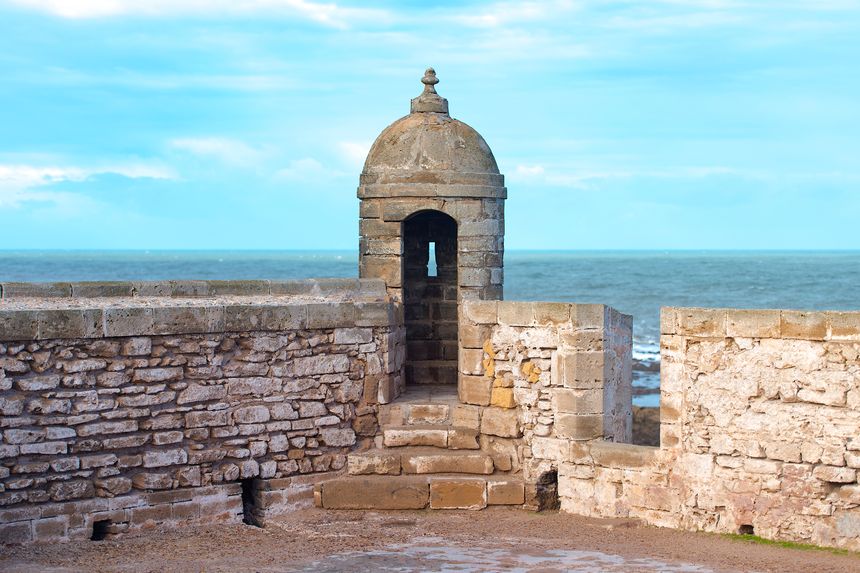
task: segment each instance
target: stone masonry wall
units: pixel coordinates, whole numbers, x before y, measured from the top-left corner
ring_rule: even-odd
[[[109,534],[164,523],[242,519],[242,480],[251,480],[256,521],[287,509],[303,495],[310,495],[314,476],[343,468],[347,451],[375,436],[377,403],[390,401],[402,387],[404,339],[401,305],[385,301],[382,281],[361,282],[366,296],[342,301],[332,283],[306,282],[283,286],[306,295],[225,295],[196,298],[172,297],[28,298],[11,295],[0,303],[0,540],[11,542],[90,537],[95,522],[109,520]],[[25,293],[50,291],[58,286],[30,285]],[[4,292],[25,291],[24,284]],[[355,296],[355,289],[345,289],[344,296]]]
[[[465,303],[460,328],[460,401],[485,407],[481,415],[482,449],[504,448],[514,453],[513,459],[523,470],[526,483],[533,485],[543,474],[557,470],[570,443],[601,438],[622,441],[631,440],[631,364],[632,318],[603,305],[581,305],[562,303],[471,301]],[[487,425],[494,431],[484,431]]]
[[[770,538],[860,550],[860,313],[728,310],[716,309],[664,309],[662,319],[661,448],[654,448],[597,442],[572,444],[558,473],[563,510],[585,515],[638,517],[654,525],[705,531],[755,534]]]

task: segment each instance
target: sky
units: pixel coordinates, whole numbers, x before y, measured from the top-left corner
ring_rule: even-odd
[[[860,249],[860,0],[770,1],[707,0],[487,2],[336,2],[293,0],[0,0],[0,249],[357,249],[358,179],[367,150],[384,127],[409,112],[409,100],[420,93],[424,68],[434,66],[452,115],[479,130],[491,147],[507,183],[506,249]]]

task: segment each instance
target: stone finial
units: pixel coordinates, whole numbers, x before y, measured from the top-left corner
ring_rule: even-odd
[[[434,69],[431,67],[426,70],[424,75],[421,80],[424,85],[424,89],[421,95],[411,100],[411,113],[439,113],[448,114],[448,103],[446,99],[438,95],[434,86],[439,82]]]
[[[435,84],[439,83],[435,70],[431,67],[426,69],[424,77],[420,81],[425,85],[423,94],[437,94],[435,88]]]

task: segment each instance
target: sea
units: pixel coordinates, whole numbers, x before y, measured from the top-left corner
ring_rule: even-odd
[[[659,309],[663,306],[681,306],[823,310],[860,310],[860,251],[511,251],[505,252],[505,300],[604,303],[634,317],[634,405],[654,406],[659,404]],[[357,276],[357,251],[181,251],[0,251],[0,281],[52,281],[202,279],[284,279]]]

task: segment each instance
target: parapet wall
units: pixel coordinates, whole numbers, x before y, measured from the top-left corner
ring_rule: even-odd
[[[527,486],[534,486],[540,476],[557,470],[571,443],[601,438],[622,441],[631,440],[631,368],[632,318],[604,305],[505,301],[464,301],[460,327],[460,369],[459,392],[461,402],[483,406],[482,424],[511,428],[506,432],[488,432],[496,435],[519,439],[511,443],[498,439],[483,449],[506,447],[522,467]]]
[[[376,435],[376,403],[391,401],[403,387],[404,338],[401,305],[387,301],[382,281],[332,281],[148,283],[5,285],[0,311],[0,536],[6,542],[90,537],[95,522],[108,522],[111,532],[182,522],[243,519],[243,492],[238,482],[246,480],[245,504],[251,503],[271,514],[285,510],[302,495],[309,495],[313,476],[344,467],[346,452]]]
[[[655,525],[717,532],[752,533],[766,537],[860,550],[860,389],[860,313],[691,309],[663,309],[661,347],[661,448],[596,442],[571,444],[567,461],[560,468],[559,485],[563,510],[589,516],[635,516]]]

